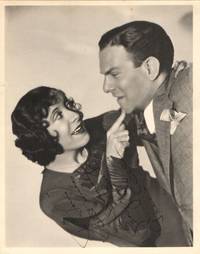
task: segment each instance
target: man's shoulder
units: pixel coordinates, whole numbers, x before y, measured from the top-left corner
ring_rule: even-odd
[[[192,89],[192,81],[193,67],[192,63],[188,63],[184,61],[184,66],[184,67],[179,70],[177,69],[172,69],[172,73],[171,74],[172,78],[170,79],[171,85],[170,93],[177,92],[181,91],[179,89],[183,90],[184,89]],[[180,63],[183,62],[183,61],[180,61]]]
[[[179,70],[176,73],[176,70],[172,70],[171,77],[172,75],[172,77],[169,82],[170,82],[169,87],[170,87],[169,92],[169,97],[172,101],[177,102],[183,102],[184,100],[188,100],[192,99],[192,81],[193,67],[192,63],[186,63],[185,61],[185,65],[184,68]]]
[[[189,62],[185,62],[185,64],[184,68],[179,71],[176,76],[176,78],[177,82],[181,80],[182,81],[187,81],[187,82],[192,80],[193,66],[193,64]]]

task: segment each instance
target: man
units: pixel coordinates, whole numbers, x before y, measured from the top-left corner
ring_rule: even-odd
[[[137,123],[138,129],[141,127],[146,130],[148,134],[150,130],[156,133],[156,142],[151,139],[147,139],[144,135],[140,135],[141,143],[145,148],[158,180],[161,185],[172,197],[176,205],[182,216],[185,233],[188,241],[188,245],[192,245],[192,231],[193,233],[192,218],[193,211],[192,204],[192,69],[190,65],[183,65],[180,61],[176,66],[176,68],[172,68],[174,53],[173,44],[163,28],[156,24],[145,21],[135,21],[115,28],[105,33],[101,38],[99,42],[100,52],[100,71],[105,76],[103,89],[107,93],[111,93],[116,99],[122,109],[128,114],[133,112]],[[152,112],[152,119],[146,119],[146,123],[149,131],[144,126],[143,117],[147,111]]]

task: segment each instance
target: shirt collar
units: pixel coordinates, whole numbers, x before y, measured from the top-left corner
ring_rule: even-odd
[[[148,129],[151,134],[155,133],[155,125],[153,111],[153,100],[151,100],[151,101],[145,109],[144,112],[144,116]]]

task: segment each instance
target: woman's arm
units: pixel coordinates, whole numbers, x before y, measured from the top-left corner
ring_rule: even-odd
[[[122,111],[120,115],[112,125],[110,128],[107,132],[106,153],[106,160],[112,186],[113,194],[113,198],[114,200],[119,198],[124,193],[128,187],[128,176],[127,171],[126,173],[127,168],[123,160],[125,150],[129,145],[129,133],[126,129],[124,122],[123,124],[126,114]]]
[[[128,127],[130,122],[129,116],[125,118],[125,114],[120,118],[120,110],[116,110],[118,111],[113,111],[107,112],[101,115],[94,118],[88,119],[85,122],[86,127],[89,132],[91,136],[90,142],[94,144],[94,140],[102,141],[104,138],[104,142],[108,144],[104,148],[107,156],[103,155],[101,168],[99,174],[99,179],[98,188],[102,188],[101,181],[103,184],[107,180],[111,182],[114,198],[116,197],[117,192],[115,192],[120,190],[122,195],[124,194],[128,185],[128,176],[127,167],[131,167],[136,168],[138,165],[138,156],[135,143],[131,141],[131,145],[125,150],[127,144],[122,144],[124,156],[123,160],[116,157],[120,157],[119,156],[116,145],[121,145],[121,143],[116,144],[114,135],[118,128],[124,121]],[[121,130],[123,134],[127,130]],[[107,142],[105,141],[107,137]]]
[[[52,219],[58,224],[65,230],[70,233],[79,237],[94,240],[98,240],[105,241],[108,236],[104,227],[115,219],[124,209],[128,205],[130,196],[130,191],[127,191],[123,197],[117,202],[111,201],[107,206],[103,207],[100,212],[96,212],[95,203],[91,206],[91,202],[87,207],[87,200],[84,200],[81,196],[74,197],[71,200],[66,194],[67,190],[61,189],[56,189],[50,191],[42,196],[40,204],[41,208],[46,215]]]

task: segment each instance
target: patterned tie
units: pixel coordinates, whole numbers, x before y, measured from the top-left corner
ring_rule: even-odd
[[[134,115],[137,128],[137,136],[141,138],[156,144],[157,143],[156,140],[156,135],[155,133],[151,134],[149,131],[147,126],[146,123],[144,116],[144,112],[142,111],[141,111],[134,112]]]

